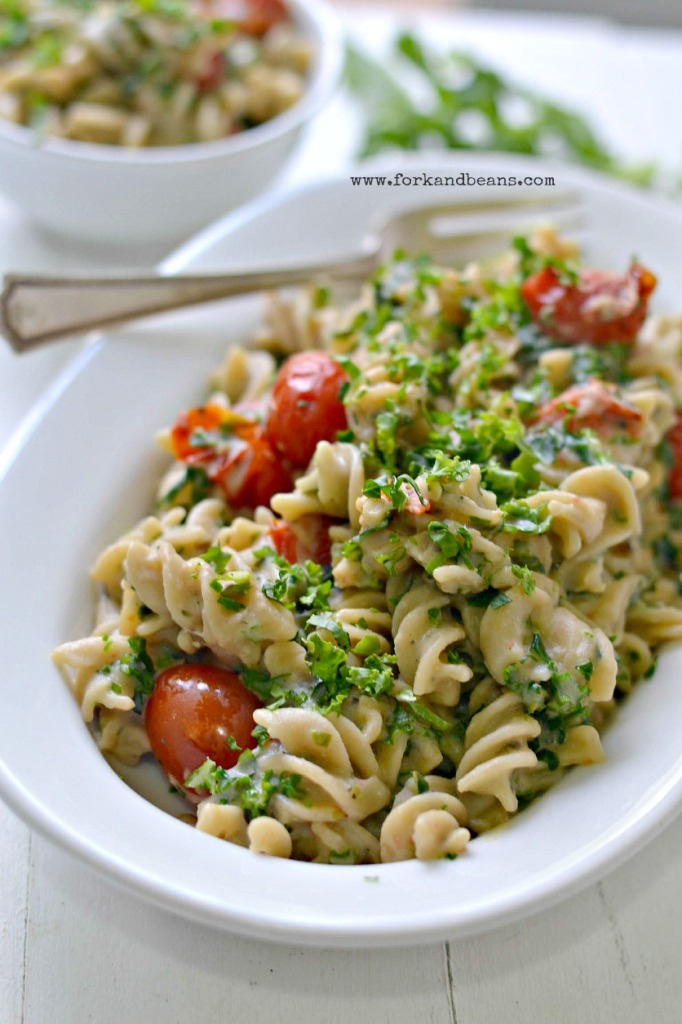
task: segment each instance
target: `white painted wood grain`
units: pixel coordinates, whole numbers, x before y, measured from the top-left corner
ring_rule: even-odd
[[[682,973],[677,969],[682,948],[682,817],[638,856],[595,887],[523,922],[471,939],[413,949],[382,951],[316,951],[274,946],[241,939],[176,919],[118,890],[42,840],[34,839],[26,952],[25,1015],[20,1024],[119,1024],[122,1015],[136,1024],[156,1024],[162,1011],[164,1024],[210,1024],[247,1019],[264,1024],[339,1024],[351,1021],[370,1024],[602,1024],[621,1021],[631,1024],[679,1024],[682,997]]]
[[[28,829],[0,802],[0,1023],[5,1024],[21,1024],[24,981],[24,962],[29,870],[29,857],[31,838]]]
[[[28,934],[24,1024],[119,1024],[123,1019],[134,1024],[221,1024],[227,1022],[266,1024],[336,1024],[365,1021],[380,1024],[453,1024],[448,992],[444,945],[389,951],[330,951],[300,950],[244,940],[172,917],[111,886],[64,854],[36,838],[33,845],[32,884]]]
[[[679,967],[682,950],[682,817],[651,845],[596,886],[524,922],[469,941],[451,942],[449,956],[457,1024],[633,1024],[678,1024],[682,1017],[682,972]]]

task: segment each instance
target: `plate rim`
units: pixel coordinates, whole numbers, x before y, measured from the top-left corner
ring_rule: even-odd
[[[428,921],[410,925],[410,935],[396,934],[401,926],[395,922],[355,925],[292,923],[275,916],[247,914],[206,899],[198,902],[195,894],[184,894],[157,877],[113,859],[105,848],[57,820],[21,782],[6,764],[0,750],[0,796],[20,818],[63,849],[101,871],[109,879],[158,906],[175,911],[188,918],[255,938],[290,944],[322,946],[326,948],[350,946],[401,946],[409,942],[423,943],[477,934],[518,920],[541,909],[548,909],[616,868],[638,852],[678,815],[682,801],[682,767],[653,801],[653,811],[638,815],[626,842],[606,841],[575,869],[550,876],[525,894],[519,893],[485,906],[482,913],[432,926]],[[333,187],[349,175],[337,175],[260,198],[211,225],[180,247],[161,265],[164,273],[174,273],[186,268],[205,251],[240,228],[312,190]],[[38,428],[63,393],[107,342],[106,335],[96,334],[75,355],[31,409],[0,454],[0,488],[6,474],[20,456],[24,441]],[[633,198],[671,214],[682,224],[682,210],[665,197],[644,195],[631,186],[615,183],[606,177],[559,165],[562,174],[585,181],[587,185],[624,193],[629,201]],[[458,154],[446,161],[448,165],[483,167],[502,161],[507,169],[519,160],[508,155],[475,154],[472,160]],[[431,162],[443,167],[446,154],[415,154],[411,159],[399,161],[401,166],[423,167]],[[555,163],[519,158],[524,166],[559,168]],[[363,162],[361,168],[385,167],[386,157]],[[305,865],[306,870],[329,869],[324,865]]]

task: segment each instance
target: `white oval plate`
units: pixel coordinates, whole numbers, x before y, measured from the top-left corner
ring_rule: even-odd
[[[678,810],[682,793],[682,749],[675,724],[682,714],[681,651],[664,654],[653,680],[639,684],[605,737],[608,763],[591,769],[577,769],[505,828],[475,840],[457,861],[345,867],[288,862],[261,857],[193,830],[139,796],[114,773],[99,754],[70,694],[49,661],[52,647],[89,629],[90,599],[86,570],[97,550],[147,511],[162,462],[151,441],[155,430],[204,393],[205,379],[229,339],[244,339],[257,322],[262,303],[255,297],[171,316],[90,344],[58,381],[6,451],[0,470],[0,535],[2,546],[0,648],[4,653],[0,692],[0,795],[28,823],[112,879],[151,901],[200,921],[262,939],[329,946],[396,945],[472,934],[547,906],[606,873],[662,829]],[[470,190],[432,187],[352,186],[347,178],[310,187],[295,195],[260,201],[203,233],[167,264],[170,270],[332,255],[354,249],[376,210],[454,198]],[[576,186],[584,197],[591,238],[587,256],[596,263],[621,268],[634,253],[661,276],[657,307],[673,311],[682,269],[682,211],[674,205],[586,174],[509,157],[395,157],[389,172],[500,174],[554,173],[559,186]]]

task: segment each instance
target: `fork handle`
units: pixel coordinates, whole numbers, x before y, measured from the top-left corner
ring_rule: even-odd
[[[122,274],[95,277],[78,275],[65,276],[9,274],[5,276],[3,290],[0,296],[0,330],[16,352],[25,352],[43,343],[104,326],[174,309],[265,289],[273,289],[300,284],[305,281],[326,276],[348,279],[364,277],[376,267],[376,257],[369,255],[345,260],[312,265],[295,265],[275,270],[229,273],[220,272],[200,275]]]

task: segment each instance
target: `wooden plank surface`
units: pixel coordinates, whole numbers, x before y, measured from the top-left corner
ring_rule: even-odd
[[[414,950],[315,951],[263,944],[176,919],[119,890],[42,841],[34,841],[33,886],[28,924],[27,961],[32,965],[26,980],[24,1024],[119,1024],[122,1018],[135,1022],[180,1024],[251,1020],[264,1024],[299,1024],[306,1021],[327,1024],[348,1020],[382,1022],[418,1021],[433,1024],[454,1020],[449,1004],[445,950],[442,944]]]
[[[682,949],[682,819],[678,819],[665,832],[631,860],[588,890],[520,923],[474,939],[451,944],[451,968],[457,1024],[613,1024],[680,1024],[681,1015],[682,978],[678,965]]]
[[[264,1024],[340,1024],[344,1022],[408,1024],[608,1024],[621,1020],[630,1024],[679,1024],[682,978],[678,965],[682,947],[682,817],[627,864],[584,892],[519,923],[477,937],[407,949],[334,951],[288,948],[246,940],[177,919],[116,888],[40,838],[29,840],[27,831],[3,811],[3,844],[12,835],[16,858],[2,857],[3,912],[0,933],[0,1021],[6,1024],[119,1024],[124,1006],[126,1019],[144,1024],[163,1019],[164,1024],[187,1024],[249,1019]]]
[[[0,802],[0,1023],[5,1024],[21,1024],[25,981],[25,963],[26,925],[29,896],[29,866],[32,838],[28,829]]]

